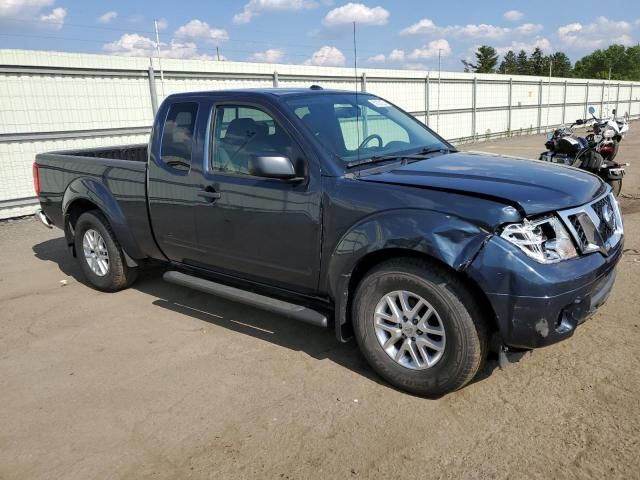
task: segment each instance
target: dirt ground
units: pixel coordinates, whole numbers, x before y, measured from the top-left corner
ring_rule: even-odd
[[[338,344],[332,333],[162,282],[158,272],[149,272],[131,289],[115,294],[100,293],[84,285],[78,267],[65,248],[60,229],[47,230],[31,218],[0,224],[0,479],[183,478],[369,479],[380,478],[640,478],[640,168],[640,123],[634,123],[618,159],[632,163],[624,185],[622,202],[626,227],[626,252],[620,264],[617,282],[609,302],[568,341],[535,352],[510,369],[498,370],[494,358],[470,386],[438,400],[425,400],[394,390],[372,373],[353,344]],[[544,143],[539,135],[479,144],[464,148],[535,157]]]

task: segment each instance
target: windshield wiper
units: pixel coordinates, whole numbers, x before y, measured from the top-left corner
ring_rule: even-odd
[[[345,165],[347,169],[366,164],[372,164],[392,160],[398,160],[402,161],[407,160],[422,160],[431,154],[440,152],[445,153],[455,152],[456,151],[444,146],[438,147],[424,148],[417,152],[406,154],[395,154],[380,156],[375,155],[369,158],[362,159],[349,162]]]

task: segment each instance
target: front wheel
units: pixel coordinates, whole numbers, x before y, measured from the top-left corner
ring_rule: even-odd
[[[100,290],[110,292],[121,290],[131,285],[137,276],[137,268],[129,267],[126,263],[123,252],[107,220],[101,212],[96,210],[83,213],[78,219],[75,226],[75,252],[81,268],[85,276],[91,285]]]
[[[614,180],[607,180],[607,183],[611,186],[612,192],[617,198],[620,195],[622,187],[622,179],[616,179]]]
[[[478,305],[469,291],[453,273],[437,265],[410,259],[398,259],[383,263],[367,274],[358,287],[354,298],[352,315],[356,339],[363,354],[374,370],[393,385],[414,394],[429,397],[436,397],[454,391],[468,383],[477,373],[486,355],[488,333]]]

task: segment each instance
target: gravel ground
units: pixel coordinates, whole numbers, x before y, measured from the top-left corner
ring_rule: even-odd
[[[172,478],[281,478],[285,479],[334,478],[640,478],[640,299],[640,170],[635,157],[640,148],[640,124],[635,122],[618,158],[632,163],[624,185],[622,203],[626,226],[626,251],[620,265],[616,286],[607,304],[568,341],[536,351],[511,368],[501,371],[491,359],[472,385],[438,400],[425,400],[394,390],[371,372],[353,344],[338,344],[332,333],[162,282],[157,272],[148,272],[129,290],[113,294],[100,293],[84,285],[78,267],[66,250],[60,230],[46,230],[32,218],[0,223],[0,479]],[[470,149],[533,157],[541,150],[542,137],[532,136],[465,146]]]

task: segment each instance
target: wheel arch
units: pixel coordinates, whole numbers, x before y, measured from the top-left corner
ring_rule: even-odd
[[[62,206],[65,238],[75,257],[76,255],[74,244],[75,225],[80,215],[88,211],[95,210],[100,211],[105,217],[113,231],[124,253],[128,265],[133,267],[137,265],[133,258],[143,258],[144,256],[139,246],[132,236],[126,219],[116,199],[106,186],[93,178],[76,178],[67,188],[63,197]]]

